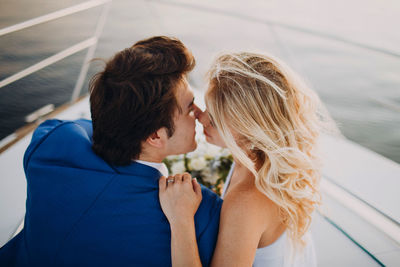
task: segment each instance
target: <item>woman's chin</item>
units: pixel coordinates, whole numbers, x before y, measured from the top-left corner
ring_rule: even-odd
[[[219,145],[215,143],[211,137],[207,135],[205,135],[205,138],[207,142],[213,145],[219,146]]]
[[[227,147],[224,142],[217,142],[214,140],[208,137],[206,137],[206,141],[211,144],[221,148],[225,148],[223,149],[227,148]]]

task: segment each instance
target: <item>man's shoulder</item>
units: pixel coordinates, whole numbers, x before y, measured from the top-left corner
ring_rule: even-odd
[[[222,203],[222,200],[219,196],[209,189],[201,185],[202,189],[202,201],[197,212],[195,216],[195,221],[196,233],[201,260],[204,266],[208,266],[210,264],[212,255],[213,255],[218,234],[220,215]]]
[[[59,165],[75,167],[87,167],[93,169],[99,168],[106,165],[107,164],[92,151],[92,125],[91,121],[82,119],[73,121],[67,120],[60,120],[54,119],[43,122],[33,133],[31,142],[26,151],[24,157],[24,167],[26,170],[32,160],[39,160],[41,164],[48,165]]]
[[[73,138],[76,136],[81,136],[85,139],[91,139],[92,133],[92,125],[91,121],[82,119],[74,121],[69,120],[65,120],[51,119],[52,120],[47,120],[40,124],[33,133],[31,142],[27,150],[34,150],[50,137],[56,137],[53,139],[62,138]],[[75,132],[77,134],[70,134]],[[59,141],[66,140],[64,139]]]
[[[203,203],[206,205],[212,205],[217,207],[221,207],[223,202],[221,198],[214,192],[208,188],[202,185],[201,184],[202,194],[202,205]]]
[[[202,185],[201,184],[202,192],[202,201],[196,214],[196,217],[201,221],[207,221],[207,219],[212,220],[216,217],[219,217],[222,205],[222,200],[218,195],[208,188]]]

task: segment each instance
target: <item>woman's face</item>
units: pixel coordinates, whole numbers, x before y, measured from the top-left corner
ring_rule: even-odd
[[[198,116],[198,120],[203,126],[203,132],[206,137],[206,141],[217,146],[221,147],[226,148],[225,142],[224,142],[216,128],[214,126],[211,120],[207,110],[203,111],[205,112],[200,112]]]

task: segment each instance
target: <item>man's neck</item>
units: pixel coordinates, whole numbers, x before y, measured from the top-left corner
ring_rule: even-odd
[[[138,158],[137,159],[139,160],[156,163],[162,163],[162,162],[166,156],[163,150],[161,149],[157,149],[147,145],[143,145],[142,148],[141,153],[140,153]]]

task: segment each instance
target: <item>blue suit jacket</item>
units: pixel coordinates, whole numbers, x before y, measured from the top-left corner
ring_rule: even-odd
[[[0,249],[0,266],[14,265],[19,266],[171,266],[170,229],[169,224],[161,209],[158,196],[158,180],[161,174],[154,168],[138,163],[120,167],[110,166],[93,152],[91,147],[92,123],[86,120],[71,121],[49,120],[40,125],[33,135],[32,140],[24,156],[24,166],[27,182],[27,195],[25,225],[22,232]],[[219,217],[222,200],[211,191],[202,187],[203,200],[195,216],[196,233],[200,255],[203,265],[209,265],[215,246],[219,223]]]

